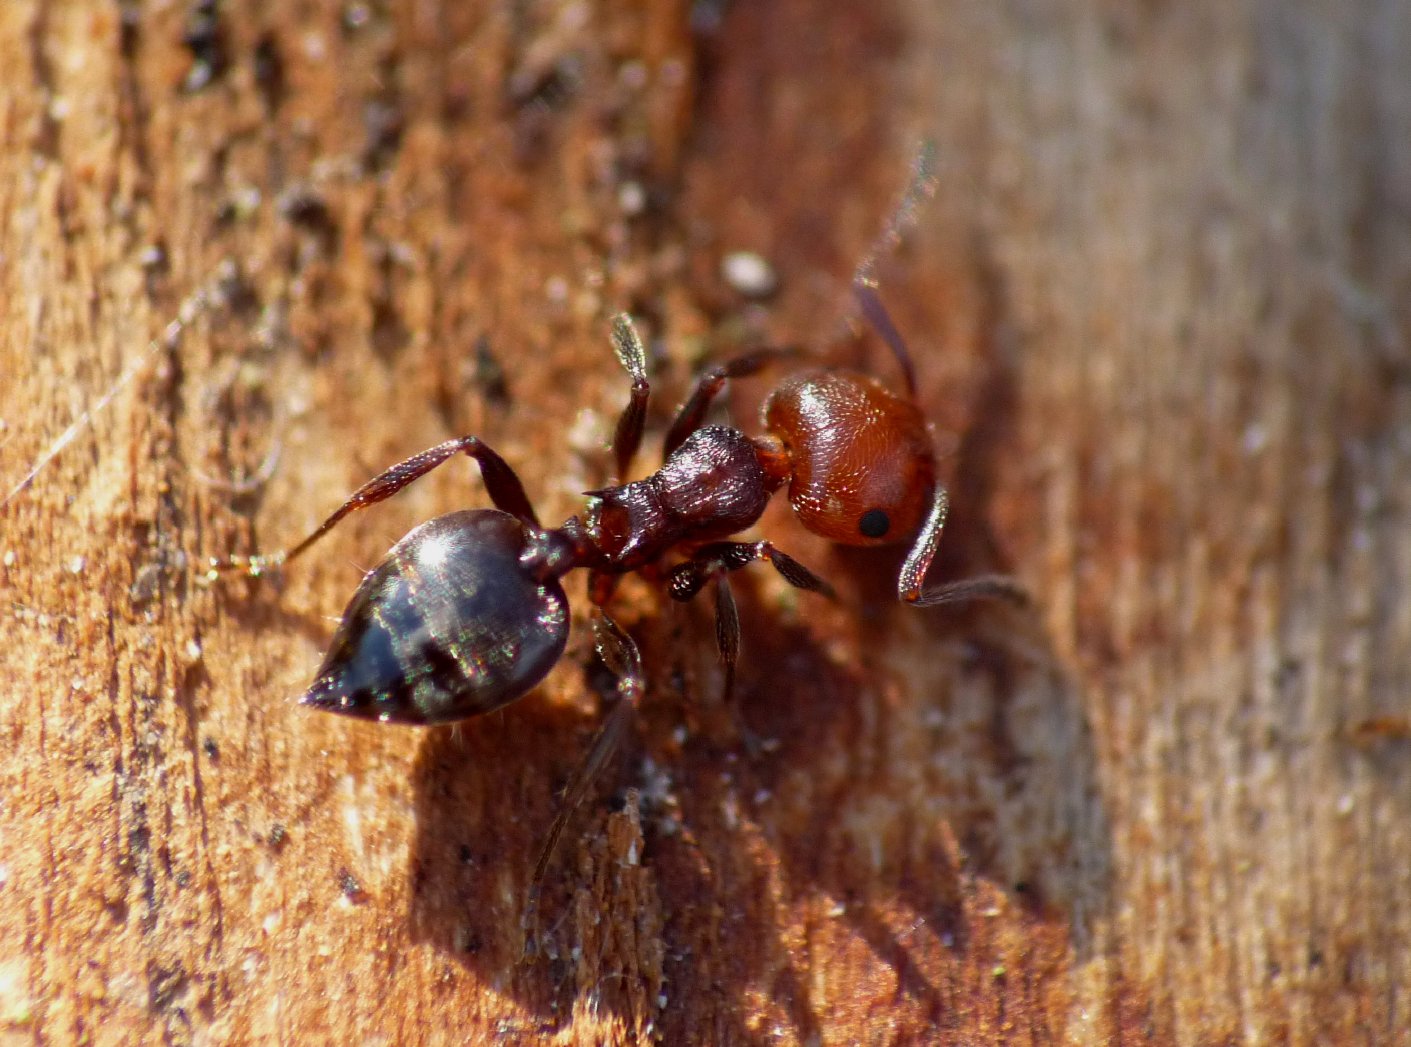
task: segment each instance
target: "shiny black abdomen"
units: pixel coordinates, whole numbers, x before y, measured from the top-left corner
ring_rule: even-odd
[[[519,555],[524,544],[524,526],[513,517],[497,510],[471,510],[439,516],[408,533],[365,578],[347,608],[319,673],[302,702],[327,710],[390,722],[433,724],[459,720],[497,709],[530,691],[554,665],[564,649],[568,631],[568,604],[557,580],[537,581],[519,565]]]

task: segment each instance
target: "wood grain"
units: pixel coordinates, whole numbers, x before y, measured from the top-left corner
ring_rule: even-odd
[[[742,4],[335,2],[220,6],[204,26],[198,4],[10,1],[0,6],[0,485],[43,469],[1,508],[0,1027],[7,1042],[1388,1043],[1411,1037],[1411,351],[1411,10],[1390,0],[1350,3]],[[914,612],[890,597],[900,554],[837,551],[772,511],[763,530],[840,587],[836,606],[788,592],[763,572],[743,584],[745,717],[767,751],[748,757],[720,706],[708,614],[631,583],[618,606],[647,657],[651,696],[634,737],[572,829],[545,896],[551,958],[519,965],[519,914],[534,852],[611,688],[581,628],[546,685],[508,710],[453,731],[380,728],[302,712],[294,705],[361,570],[415,522],[483,498],[469,467],[452,466],[343,529],[276,583],[198,584],[206,557],[294,542],[376,469],[454,434],[479,432],[519,468],[545,519],[563,519],[605,472],[603,445],[627,388],[606,341],[608,315],[630,308],[651,333],[657,433],[702,360],[759,337],[890,374],[884,352],[848,327],[847,275],[871,247],[923,136],[940,147],[940,192],[882,268],[883,294],[913,345],[956,505],[939,572],[1013,571],[1033,592],[1034,606]],[[721,256],[747,248],[772,262],[780,293],[748,304],[718,276]],[[732,398],[746,420],[767,378]]]

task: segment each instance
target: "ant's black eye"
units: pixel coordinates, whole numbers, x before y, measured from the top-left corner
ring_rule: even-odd
[[[876,539],[885,536],[890,528],[890,520],[886,512],[880,509],[872,509],[863,514],[859,522],[859,531],[864,537]]]

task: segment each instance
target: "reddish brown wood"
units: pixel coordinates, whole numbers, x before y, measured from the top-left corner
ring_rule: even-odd
[[[210,83],[193,82],[188,4],[0,3],[0,483],[8,491],[82,411],[113,398],[0,514],[0,1024],[16,1042],[630,1042],[707,1043],[1392,1042],[1411,1035],[1411,780],[1404,723],[1411,679],[1411,229],[1407,5],[1223,4],[733,4],[714,35],[691,37],[686,4],[221,4],[219,32],[198,46]],[[676,611],[648,585],[625,585],[616,606],[644,649],[651,691],[638,733],[579,822],[544,902],[560,959],[517,966],[519,907],[537,843],[598,716],[597,673],[583,632],[539,692],[470,728],[426,732],[358,725],[293,707],[362,568],[420,519],[482,498],[469,470],[446,469],[331,537],[276,586],[195,584],[202,558],[296,540],[380,467],[455,434],[480,433],[519,468],[544,518],[562,519],[609,468],[601,447],[627,394],[605,318],[628,307],[654,335],[653,385],[684,397],[693,370],[751,326],[838,363],[890,366],[882,347],[846,338],[847,278],[871,246],[921,134],[939,143],[942,187],[907,246],[880,270],[882,293],[916,352],[923,404],[939,430],[956,513],[940,550],[945,575],[1012,569],[1033,591],[1036,609],[915,610],[894,605],[895,553],[834,550],[773,511],[760,531],[839,586],[840,603],[821,607],[762,570],[741,592],[745,718],[775,746],[751,761],[731,736],[706,614]],[[722,254],[744,248],[770,260],[781,289],[763,308],[746,306],[717,275]],[[209,303],[174,344],[143,350],[199,294]],[[732,398],[745,419],[766,378]]]

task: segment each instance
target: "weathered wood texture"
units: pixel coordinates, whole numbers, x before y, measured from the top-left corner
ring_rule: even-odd
[[[79,415],[115,393],[1,516],[0,1024],[13,1042],[632,1042],[707,1043],[1392,1042],[1411,1033],[1411,76],[1411,7],[1396,0],[1155,3],[741,3],[693,37],[685,3],[379,3],[221,4],[215,33],[182,44],[198,4],[8,0],[0,6],[0,479],[8,490]],[[791,595],[765,573],[744,584],[746,720],[774,745],[747,759],[712,696],[719,686],[704,608],[682,612],[632,584],[620,605],[648,660],[652,696],[637,733],[572,831],[544,898],[554,960],[517,966],[520,904],[536,846],[593,727],[606,683],[581,630],[544,688],[506,711],[453,732],[390,729],[308,714],[293,706],[363,565],[413,523],[483,497],[457,464],[339,532],[278,584],[195,585],[203,557],[296,540],[373,470],[455,433],[480,432],[521,469],[546,518],[561,519],[603,474],[602,443],[627,389],[606,342],[606,315],[631,307],[653,331],[658,426],[701,359],[751,327],[841,360],[884,353],[843,338],[847,274],[869,247],[921,134],[940,144],[942,184],[910,242],[884,269],[885,295],[918,351],[924,398],[944,437],[957,508],[941,570],[1012,569],[1034,592],[1035,610],[907,611],[889,599],[897,555],[839,553],[771,514],[768,533],[839,583],[839,605]],[[782,278],[769,307],[749,310],[716,275],[723,251],[760,250]],[[143,350],[202,291],[184,336]]]

